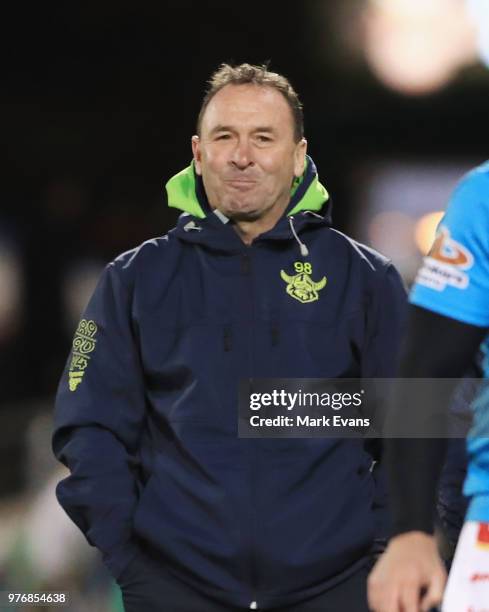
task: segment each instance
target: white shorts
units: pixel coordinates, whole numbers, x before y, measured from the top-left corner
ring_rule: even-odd
[[[489,612],[489,523],[470,521],[464,524],[457,546],[442,604],[442,612]]]

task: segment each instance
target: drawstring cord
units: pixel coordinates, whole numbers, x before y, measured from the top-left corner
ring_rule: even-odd
[[[296,231],[293,222],[294,217],[290,216],[291,217],[288,217],[290,227],[293,235],[295,239],[299,245],[301,254],[304,257],[308,257],[309,253],[307,246],[301,241]]]
[[[294,217],[291,215],[288,219],[291,231],[300,248],[300,252],[303,257],[307,257],[309,255],[309,251],[307,247],[300,239],[295,229],[294,224]],[[202,232],[202,227],[196,224],[195,221],[192,220],[185,224],[183,228],[185,232],[194,231]],[[214,212],[223,224],[225,224],[230,220],[226,217],[216,209]]]

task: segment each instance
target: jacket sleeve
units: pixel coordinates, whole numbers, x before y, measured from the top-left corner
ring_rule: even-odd
[[[369,332],[368,340],[363,354],[362,365],[362,378],[390,378],[395,376],[400,353],[400,346],[406,322],[407,308],[407,293],[402,280],[395,267],[390,263],[379,275],[375,293],[372,299],[367,317]],[[371,439],[366,442],[366,448],[371,454],[375,462],[372,472],[376,487],[373,507],[376,523],[376,552],[379,552],[383,542],[387,541],[391,531],[390,513],[388,506],[387,476],[384,459],[383,444],[382,439]]]
[[[120,262],[116,261],[105,269],[76,331],[71,352],[59,385],[56,402],[53,442],[53,450],[57,458],[69,468],[71,474],[58,484],[56,492],[59,503],[84,534],[91,545],[95,546],[102,552],[104,561],[113,575],[117,577],[138,551],[131,537],[133,516],[138,498],[138,443],[145,416],[145,400],[142,370],[131,322],[131,295],[119,276]]]
[[[398,363],[400,356],[400,346],[406,324],[408,306],[406,289],[398,272],[393,265],[389,264],[379,275],[367,316],[368,339],[363,353],[362,372],[362,378],[390,378],[396,376]]]
[[[467,470],[468,459],[466,448],[466,438],[472,423],[472,415],[471,404],[479,389],[478,381],[483,375],[482,366],[483,354],[480,350],[453,394],[449,408],[448,422],[449,432],[450,438],[447,442],[447,451],[438,486],[438,494],[436,506],[438,520],[448,545],[447,552],[453,554],[461,530],[468,505],[468,498],[464,496],[462,490]]]
[[[430,400],[437,413],[439,426],[454,427],[468,398],[451,397],[451,392],[456,389],[457,379],[465,375],[476,357],[481,343],[487,333],[487,329],[459,321],[424,308],[411,305],[409,309],[409,320],[399,373],[402,378],[450,378],[453,382],[453,388],[447,388],[433,395]],[[435,515],[436,484],[441,472],[447,448],[452,441],[444,438],[426,438],[412,439],[394,438],[386,440],[386,452],[389,464],[389,477],[394,535],[417,529],[432,534]],[[409,404],[421,405],[427,401],[421,390],[414,388],[410,397],[394,395],[392,409],[389,415],[392,419],[409,409]],[[447,469],[453,472],[457,465],[464,469],[464,455],[456,454],[448,459]],[[445,486],[442,482],[442,494]]]

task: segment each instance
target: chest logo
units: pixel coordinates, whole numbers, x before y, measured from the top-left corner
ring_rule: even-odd
[[[73,342],[73,346],[72,357],[69,370],[69,385],[70,391],[75,391],[81,382],[90,359],[90,353],[94,351],[97,341],[95,338],[97,331],[97,326],[94,321],[82,319],[77,328]]]
[[[294,267],[296,274],[292,276],[288,275],[284,270],[280,271],[281,278],[287,283],[286,292],[292,297],[302,303],[316,302],[319,298],[319,291],[323,289],[327,283],[327,278],[323,276],[321,280],[317,282],[313,281],[310,275],[312,274],[312,265],[307,262],[295,262]]]

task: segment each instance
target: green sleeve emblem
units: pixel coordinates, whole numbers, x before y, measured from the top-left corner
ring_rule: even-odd
[[[69,385],[70,391],[75,391],[81,382],[90,359],[90,353],[94,351],[97,341],[95,337],[98,329],[95,321],[82,319],[79,324],[74,337],[73,344],[72,357],[69,370]]]

